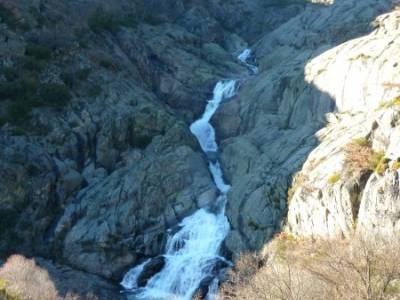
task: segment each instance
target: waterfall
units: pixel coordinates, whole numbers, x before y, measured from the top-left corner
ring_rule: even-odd
[[[217,200],[212,210],[204,208],[200,209],[192,215],[184,219],[180,224],[180,230],[170,237],[167,242],[165,254],[165,264],[162,270],[151,278],[143,288],[139,288],[136,282],[149,260],[130,270],[124,277],[121,283],[123,287],[135,293],[135,299],[144,300],[190,300],[201,284],[209,287],[208,299],[213,298],[218,286],[218,278],[221,270],[230,264],[225,258],[220,255],[220,248],[230,229],[229,223],[225,215],[226,195],[230,187],[224,180],[221,168],[217,158],[218,148],[214,129],[210,123],[211,118],[217,110],[221,102],[235,96],[237,80],[224,80],[217,83],[213,92],[213,98],[208,101],[203,115],[190,126],[191,132],[196,136],[202,149],[209,159],[209,168],[219,193]],[[251,50],[247,49],[237,57],[245,66],[250,66],[247,61],[251,54]],[[252,65],[251,69],[252,73],[256,67]]]

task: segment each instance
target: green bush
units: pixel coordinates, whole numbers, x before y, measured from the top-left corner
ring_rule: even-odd
[[[391,108],[389,107],[398,106],[400,105],[400,96],[396,96],[395,98],[389,101],[383,102],[380,103],[378,109]]]
[[[366,147],[364,146],[369,146],[369,142],[366,138],[362,137],[364,138],[357,138],[353,140],[353,143],[359,146]]]
[[[14,81],[10,82],[5,82],[0,85],[0,100],[4,100],[8,99],[14,102],[18,101],[22,102],[27,99],[32,99],[36,94],[38,87],[39,83],[37,78],[33,74],[29,73],[21,74],[21,77]]]
[[[399,162],[398,160],[394,162],[392,166],[392,169],[395,170],[399,170],[400,168],[400,160]]]
[[[152,139],[152,137],[151,136],[139,135],[138,136],[134,136],[132,139],[132,146],[137,148],[144,149],[151,143]]]
[[[112,71],[116,71],[118,70],[118,66],[110,59],[106,58],[103,58],[99,61],[99,65],[104,68]]]
[[[160,15],[159,14],[149,13],[150,14],[146,14],[143,18],[143,21],[148,24],[155,26],[160,24],[165,23],[165,19]]]
[[[12,11],[7,8],[2,4],[0,4],[0,22],[3,22],[7,24],[9,28],[13,29],[13,30],[17,29],[18,25],[18,21],[16,17]]]
[[[127,15],[121,19],[120,27],[121,26],[135,28],[138,24],[138,19],[136,15],[134,14],[129,14]]]
[[[6,67],[3,69],[3,73],[7,81],[13,81],[17,79],[18,77],[18,73],[16,69],[12,67]]]
[[[387,167],[387,161],[384,156],[386,156],[385,155],[384,151],[379,151],[375,152],[375,150],[370,156],[368,159],[369,167],[371,171],[374,171],[379,174],[383,174]]]
[[[25,51],[25,55],[28,56],[36,58],[38,60],[50,60],[52,56],[52,52],[50,48],[44,45],[32,43],[29,43],[26,47]]]
[[[108,12],[105,11],[101,9],[97,9],[89,18],[88,21],[88,25],[89,27],[92,31],[97,33],[106,30],[111,31],[115,31],[118,27],[118,20],[115,15],[115,14]]]
[[[25,56],[22,60],[22,65],[24,69],[32,72],[36,72],[40,73],[41,72],[45,69],[46,65],[45,61],[36,59],[35,57]]]
[[[75,82],[73,74],[69,72],[63,72],[60,76],[61,80],[63,81],[65,85],[71,88],[73,87]]]
[[[0,101],[3,100],[12,99],[17,96],[19,90],[16,83],[14,82],[2,82],[4,83],[0,83]]]
[[[102,87],[101,86],[97,84],[95,84],[91,85],[88,89],[88,96],[91,97],[95,98],[96,97],[100,95],[102,91]]]
[[[89,30],[79,27],[74,29],[74,34],[80,47],[85,49],[88,48],[88,34]]]
[[[47,84],[43,84],[41,87],[39,94],[41,101],[44,105],[46,105],[57,108],[61,108],[67,104],[71,98],[71,95],[68,88],[63,84],[53,83],[49,83]]]
[[[22,102],[16,102],[11,105],[11,106],[8,111],[8,118],[11,123],[16,124],[21,124],[29,120],[31,116],[31,111],[32,107]]]
[[[78,70],[75,75],[76,75],[76,78],[81,81],[86,81],[88,78],[92,70],[89,68],[85,68]]]
[[[31,94],[35,94],[37,91],[39,85],[39,81],[35,74],[26,72],[28,73],[23,73],[19,79],[20,85],[23,93]]]
[[[81,69],[73,73],[74,72],[66,72],[62,73],[60,77],[65,84],[66,85],[71,88],[77,84],[77,81],[81,82],[82,81],[86,81],[88,78],[91,72],[91,69],[89,68],[83,68],[85,69]]]
[[[98,9],[89,17],[88,22],[89,27],[93,32],[98,33],[102,31],[116,31],[120,26],[131,27],[136,27],[138,23],[138,17],[134,14],[130,14],[126,15],[122,12],[108,12],[102,9]]]

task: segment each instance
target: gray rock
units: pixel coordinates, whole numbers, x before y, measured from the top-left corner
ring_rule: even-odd
[[[362,174],[345,184],[346,180],[331,187],[327,182],[328,178],[343,167],[344,146],[354,138],[368,136],[375,119],[354,115],[361,110],[367,114],[373,112],[384,97],[394,98],[394,90],[380,85],[379,80],[369,74],[378,74],[377,68],[384,68],[389,82],[397,82],[396,72],[389,71],[390,59],[397,46],[389,42],[397,37],[396,25],[388,25],[392,30],[384,30],[381,25],[370,35],[339,45],[344,42],[368,32],[370,23],[381,13],[390,8],[390,1],[350,1],[337,1],[328,6],[308,5],[305,10],[260,39],[253,48],[260,68],[260,73],[244,81],[236,98],[223,104],[213,120],[221,143],[221,161],[224,173],[233,186],[229,194],[227,213],[233,229],[225,244],[232,250],[258,249],[284,224],[286,212],[288,208],[288,229],[297,234],[331,236],[349,234],[354,226],[352,202],[356,193],[366,184]],[[301,169],[293,189],[289,191],[294,194],[287,208],[287,194],[291,179]],[[334,118],[330,113],[336,110],[343,113]],[[370,59],[356,54],[361,52],[371,55]],[[384,16],[377,20],[385,19],[387,24],[395,21],[395,17],[390,21]],[[373,139],[374,149],[378,149],[377,139]],[[350,111],[350,115],[346,118],[345,110]],[[327,123],[327,118],[337,123]]]

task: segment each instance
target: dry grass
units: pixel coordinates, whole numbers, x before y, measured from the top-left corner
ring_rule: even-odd
[[[372,149],[368,144],[366,145],[360,145],[360,144],[356,142],[351,142],[353,143],[348,144],[345,149],[346,155],[346,160],[351,170],[366,170],[370,169],[370,166],[369,159],[373,154],[374,153]]]
[[[400,161],[395,161],[392,165],[392,169],[395,170],[399,170],[400,168]]]
[[[327,180],[330,185],[333,185],[338,182],[341,178],[341,174],[339,173],[335,173],[328,177],[328,180]]]
[[[24,258],[23,256],[18,255],[14,255],[9,257],[7,261],[0,269],[0,281],[3,283],[0,291],[7,300],[27,299],[32,300],[55,300],[60,299],[56,289],[47,271],[37,266],[34,260]]]
[[[351,143],[348,144],[345,149],[346,155],[346,161],[349,168],[351,172],[358,171],[364,171],[368,170],[373,171],[379,174],[383,174],[388,167],[388,161],[385,157],[384,151],[374,151],[371,146],[366,139],[362,138],[360,139],[356,139]]]
[[[400,264],[399,241],[366,241],[359,238],[354,238],[350,241],[337,240],[330,241],[297,240],[286,236],[280,236],[267,246],[263,258],[265,263],[259,264],[250,259],[245,255],[239,260],[235,268],[229,275],[229,280],[222,286],[219,299],[261,300],[265,299],[272,300],[284,299],[289,300],[323,300],[328,299],[339,300],[389,300],[400,299]],[[256,273],[252,270],[257,267]]]

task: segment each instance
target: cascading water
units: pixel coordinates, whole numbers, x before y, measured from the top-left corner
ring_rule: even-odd
[[[208,299],[212,298],[218,286],[218,274],[221,268],[225,267],[230,264],[224,257],[220,256],[220,248],[230,229],[228,220],[225,215],[226,195],[231,187],[224,181],[221,168],[217,158],[218,146],[216,142],[215,131],[209,121],[223,100],[229,99],[235,95],[237,80],[228,80],[217,82],[213,92],[213,98],[209,101],[201,118],[196,121],[191,125],[190,130],[197,138],[202,149],[209,159],[209,168],[220,194],[212,210],[203,208],[183,220],[180,225],[181,229],[169,238],[166,246],[165,265],[162,270],[151,278],[143,288],[138,288],[137,280],[149,260],[130,270],[124,277],[121,284],[124,288],[134,291],[136,299],[149,300],[189,300],[204,281],[208,282],[209,288]],[[248,64],[246,60],[250,57],[251,51],[247,49],[237,57],[243,63],[248,66],[254,74],[256,67]]]

